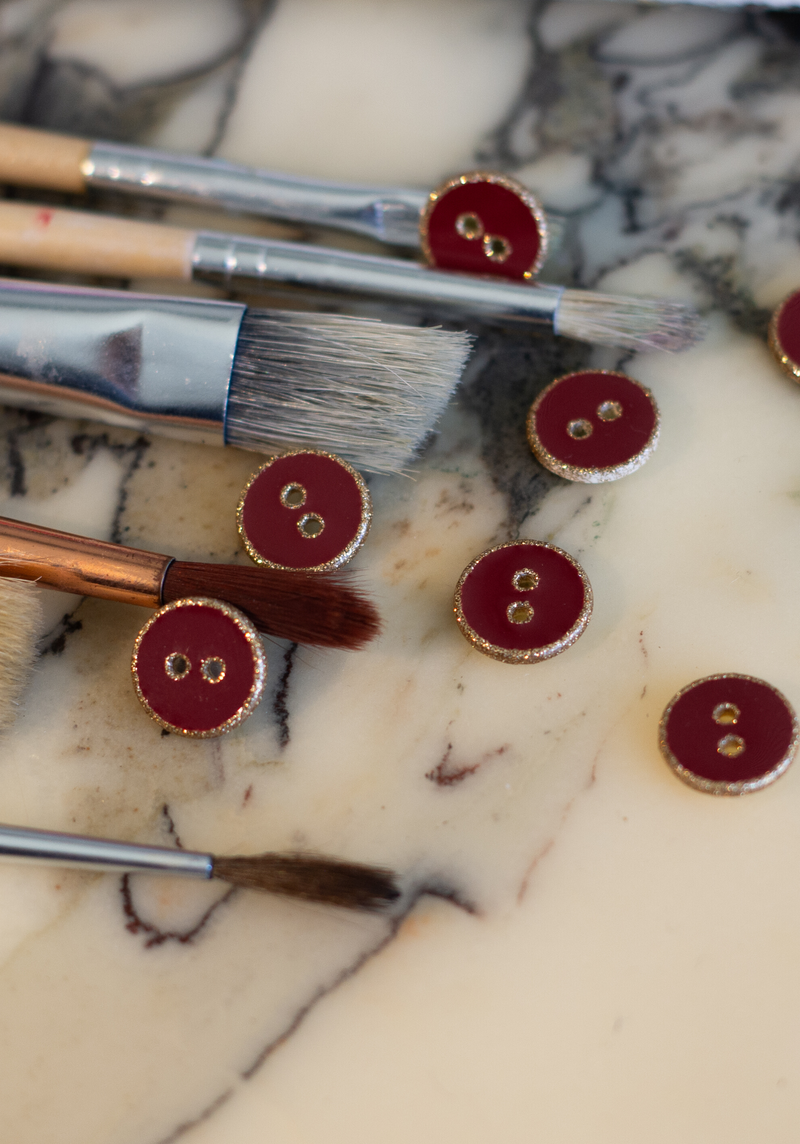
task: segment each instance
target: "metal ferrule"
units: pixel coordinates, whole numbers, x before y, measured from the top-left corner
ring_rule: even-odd
[[[97,419],[109,424],[201,442],[222,444],[229,384],[241,321],[247,307],[232,303],[142,295],[126,292],[91,290],[0,279],[0,403],[36,409],[54,415]]]
[[[38,582],[51,589],[119,601],[141,606],[157,608],[162,604],[163,582],[172,557],[58,531],[7,518],[0,517],[0,574]]]
[[[437,311],[514,323],[519,322],[555,328],[557,310],[564,289],[560,287],[513,283],[498,278],[432,270],[410,261],[347,253],[322,247],[271,240],[251,240],[219,233],[199,232],[192,255],[193,274],[195,278],[229,287],[235,284],[276,284],[387,299],[397,302],[422,304]]]
[[[149,871],[211,879],[214,860],[210,854],[159,847],[134,844],[70,834],[0,825],[0,858],[35,860],[44,864],[105,870]]]
[[[227,210],[347,230],[391,244],[418,247],[420,215],[429,198],[427,192],[407,189],[377,188],[331,183],[249,169],[219,160],[177,156],[150,149],[101,142],[94,145],[82,168],[86,183],[91,186],[137,192],[172,200],[216,205]]]

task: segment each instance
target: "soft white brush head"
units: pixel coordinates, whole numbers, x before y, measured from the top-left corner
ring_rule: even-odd
[[[314,447],[338,454],[362,470],[380,472],[402,472],[437,420],[458,382],[472,345],[470,334],[401,325],[350,316],[248,310],[243,321],[232,376],[226,422],[227,443],[257,450]]]
[[[35,658],[35,645],[42,623],[42,610],[37,587],[29,582],[0,577],[0,731],[11,725],[16,716],[22,693],[32,671]]]
[[[593,344],[606,345],[637,351],[646,350],[678,351],[697,343],[704,334],[703,325],[695,308],[686,303],[648,297],[610,295],[582,290],[565,289],[558,306],[554,326],[556,333]]]

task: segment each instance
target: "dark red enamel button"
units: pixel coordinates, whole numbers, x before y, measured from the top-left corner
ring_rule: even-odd
[[[461,575],[455,593],[455,616],[463,634],[483,653],[509,663],[530,663],[549,658],[565,650],[575,642],[585,629],[592,611],[592,592],[588,579],[580,566],[565,551],[545,543],[523,540],[494,547],[473,560]]]
[[[488,274],[514,280],[530,279],[537,271],[546,256],[547,236],[545,218],[539,203],[521,183],[502,175],[475,171],[450,180],[432,192],[420,224],[422,250],[429,264],[438,268],[481,274]]]
[[[800,290],[788,296],[774,312],[769,326],[769,345],[778,361],[786,372],[796,380],[800,380]]]
[[[262,696],[267,675],[266,657],[257,630],[242,613],[222,601],[192,597],[167,604],[154,614],[140,632],[134,645],[132,671],[136,692],[147,712],[166,729],[188,736],[207,737],[221,735],[241,723],[256,707]]]
[[[239,532],[250,556],[256,563],[276,568],[321,572],[330,571],[346,563],[361,546],[369,530],[372,512],[370,496],[363,478],[341,458],[320,451],[295,451],[270,460],[250,478],[239,502],[237,514]]]
[[[693,682],[679,692],[666,708],[659,727],[660,747],[669,764],[682,780],[699,789],[714,794],[741,794],[766,786],[786,770],[797,750],[798,726],[794,711],[784,696],[775,688],[761,680],[741,674],[719,674]]]
[[[545,388],[530,408],[527,420],[528,441],[536,458],[547,469],[570,480],[593,483],[615,480],[635,471],[649,458],[657,444],[659,432],[659,414],[651,394],[645,387],[624,374],[602,370],[585,370],[563,375]]]

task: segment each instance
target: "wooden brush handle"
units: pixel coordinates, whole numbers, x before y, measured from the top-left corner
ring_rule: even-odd
[[[26,267],[119,277],[156,277],[191,280],[191,261],[196,235],[193,231],[130,220],[123,220],[89,212],[70,211],[0,200],[0,262]]]
[[[38,582],[51,589],[114,600],[155,608],[160,606],[163,579],[171,562],[171,557],[117,545],[0,517],[0,575]]]
[[[39,187],[79,193],[85,189],[83,165],[88,158],[92,145],[91,141],[27,128],[2,124],[0,128],[0,182]]]

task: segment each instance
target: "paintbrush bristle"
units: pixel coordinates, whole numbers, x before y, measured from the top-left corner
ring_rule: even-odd
[[[434,425],[459,380],[471,347],[470,334],[400,325],[347,316],[247,310],[241,326],[232,375],[226,421],[227,443],[263,452],[265,448],[314,447],[337,453],[364,471],[401,472]]]
[[[341,861],[314,855],[265,853],[253,856],[213,857],[212,876],[237,886],[261,890],[354,909],[377,910],[400,897],[393,874],[386,869]]]
[[[556,333],[594,344],[607,345],[636,351],[657,350],[678,351],[697,343],[704,335],[703,324],[695,308],[685,303],[646,297],[608,295],[589,291],[566,289],[558,306],[555,327]]]
[[[174,561],[168,568],[162,592],[164,604],[190,596],[203,596],[225,601],[244,612],[261,632],[298,643],[326,647],[356,650],[376,636],[380,629],[380,619],[372,602],[352,587],[345,573],[326,575],[245,566]]]
[[[31,673],[35,657],[35,642],[42,624],[42,610],[37,588],[32,583],[3,577],[0,581],[0,731],[12,724],[18,709],[21,695]]]

